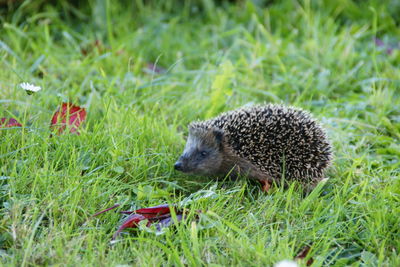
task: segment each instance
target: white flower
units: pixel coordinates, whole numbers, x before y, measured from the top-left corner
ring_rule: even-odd
[[[41,87],[40,86],[36,86],[32,84],[26,83],[22,83],[21,82],[20,87],[23,89],[29,94],[35,93],[41,90]]]
[[[280,261],[273,266],[275,267],[296,267],[300,266],[294,261],[290,260],[284,260]]]

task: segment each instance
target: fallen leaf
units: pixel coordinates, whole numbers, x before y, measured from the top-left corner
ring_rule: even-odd
[[[137,228],[141,221],[147,220],[146,226],[148,227],[154,224],[157,230],[159,231],[163,228],[167,227],[171,225],[173,221],[171,217],[171,207],[166,204],[162,205],[140,209],[133,211],[122,211],[119,213],[126,214],[130,214],[126,220],[124,220],[112,237],[113,241],[125,228]],[[176,216],[178,221],[181,221],[184,215],[184,210],[179,210],[175,209]],[[113,209],[119,206],[118,203],[112,207],[101,211],[93,215],[93,217],[97,216],[103,213]]]
[[[1,118],[0,121],[0,128],[17,127],[22,127],[22,123],[21,125],[16,119],[12,118]]]
[[[271,182],[267,180],[260,180],[261,186],[262,184],[262,188],[261,190],[266,193],[270,190],[271,186]]]
[[[57,130],[58,135],[62,134],[66,130],[67,124],[70,129],[69,132],[75,134],[79,134],[78,129],[81,124],[86,118],[86,111],[83,107],[76,106],[70,103],[62,103],[61,108],[58,108],[52,118],[51,123],[51,130]]]
[[[305,259],[310,251],[311,247],[307,245],[305,246],[304,246],[300,252],[296,255],[295,260],[300,260]],[[313,258],[310,257],[307,261],[306,264],[306,266],[310,266],[313,262],[314,261]]]
[[[159,215],[168,214],[170,213],[170,208],[168,204],[162,204],[164,205],[160,205],[152,207],[139,209],[134,212],[144,215],[147,218],[151,218]]]

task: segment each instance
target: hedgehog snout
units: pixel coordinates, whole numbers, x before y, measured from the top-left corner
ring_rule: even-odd
[[[176,162],[175,161],[174,168],[175,170],[183,172],[187,172],[188,164],[187,160],[188,161],[187,157],[185,157],[185,154],[182,154]]]
[[[174,165],[174,169],[181,172],[188,173],[194,171],[196,168],[197,167],[193,164],[196,162],[194,162],[192,157],[186,153],[183,153],[175,163]]]
[[[180,171],[182,171],[183,167],[182,161],[181,163],[179,160],[174,164],[174,169]]]

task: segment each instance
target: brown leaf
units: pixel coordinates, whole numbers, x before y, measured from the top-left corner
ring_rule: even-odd
[[[271,182],[267,180],[260,180],[259,182],[261,183],[262,187],[262,189],[261,190],[266,193],[270,190],[271,186]]]
[[[295,259],[298,260],[302,260],[306,258],[311,248],[311,247],[307,245],[305,246],[304,246],[300,252],[296,255]],[[313,258],[310,257],[307,261],[306,264],[308,266],[310,266],[313,262],[314,261]]]

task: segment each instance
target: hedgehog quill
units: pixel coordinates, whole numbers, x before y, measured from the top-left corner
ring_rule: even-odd
[[[267,192],[273,182],[278,185],[294,179],[305,185],[307,190],[311,190],[324,176],[325,170],[330,164],[332,157],[332,149],[324,130],[317,121],[313,119],[308,112],[296,108],[270,104],[270,105],[247,107],[224,113],[210,120],[194,122],[189,125],[189,135],[183,152],[174,166],[176,170],[191,174],[210,176],[245,176],[260,181],[263,185],[263,190]]]

